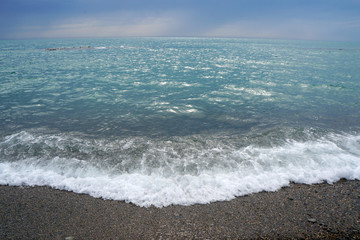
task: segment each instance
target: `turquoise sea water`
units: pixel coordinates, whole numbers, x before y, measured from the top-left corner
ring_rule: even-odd
[[[360,43],[354,43],[242,39],[142,38],[119,39],[87,39],[0,41],[0,184],[21,185],[44,185],[110,199],[123,200],[142,206],[167,206],[171,204],[192,204],[231,199],[237,196],[265,190],[271,191],[287,185],[292,181],[301,183],[334,182],[341,178],[360,179]]]

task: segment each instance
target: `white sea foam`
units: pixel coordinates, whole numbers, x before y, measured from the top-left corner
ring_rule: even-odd
[[[23,132],[6,137],[1,143],[0,184],[39,186],[48,186],[107,199],[122,200],[141,206],[151,206],[162,207],[174,204],[189,205],[199,203],[203,204],[215,201],[231,200],[235,197],[262,191],[273,191],[287,185],[291,182],[311,184],[326,181],[330,183],[337,181],[341,178],[352,179],[360,179],[360,136],[329,134],[316,140],[301,141],[289,140],[280,145],[272,147],[263,147],[252,144],[237,148],[235,142],[218,141],[214,139],[192,138],[181,138],[164,141],[133,139],[126,139],[112,142],[83,140],[75,138],[54,135],[38,136]],[[87,159],[91,155],[101,156],[107,152],[111,154],[119,154],[119,162],[114,164],[108,159]],[[68,151],[71,146],[70,152],[78,152],[73,156],[61,153]],[[124,166],[122,170],[117,169],[120,165]],[[35,150],[30,151],[31,145]],[[100,150],[104,152],[96,155]]]

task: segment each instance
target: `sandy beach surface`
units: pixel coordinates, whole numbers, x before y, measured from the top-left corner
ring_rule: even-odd
[[[52,189],[47,187],[22,187],[0,186],[0,239],[153,239],[301,239],[360,239],[360,180],[351,181],[341,180],[334,184],[319,184],[313,185],[293,184],[275,192],[265,192],[239,197],[231,201],[189,206],[173,206],[162,208],[144,208],[120,201],[113,201],[94,198],[88,195]]]

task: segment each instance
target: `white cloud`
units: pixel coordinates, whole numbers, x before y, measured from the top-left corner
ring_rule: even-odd
[[[115,14],[98,17],[90,17],[84,18],[68,19],[46,27],[34,26],[27,26],[23,29],[27,31],[22,31],[15,37],[22,38],[50,38],[73,37],[118,37],[141,36],[165,36],[178,33],[176,30],[183,27],[186,17],[179,13],[174,12],[162,14],[145,14],[141,17],[139,14],[119,12]]]
[[[297,39],[323,39],[327,37],[337,29],[333,29],[334,25],[332,26],[327,22],[304,20],[299,20],[293,19],[280,22],[281,21],[274,21],[263,19],[261,20],[253,20],[255,21],[248,20],[238,21],[225,24],[212,29],[204,33],[205,36],[222,37],[239,37],[262,38],[274,38]]]
[[[172,36],[224,37],[274,38],[283,39],[335,40],[344,40],[354,37],[359,38],[360,23],[358,19],[337,20],[301,19],[282,19],[282,20],[271,18],[237,20],[220,25],[199,20],[199,16],[190,11],[184,12],[177,11],[157,12],[122,11],[109,13],[102,15],[94,15],[90,16],[84,15],[82,17],[67,19],[43,25],[33,26],[24,26],[7,38],[52,38],[75,37],[133,37]]]

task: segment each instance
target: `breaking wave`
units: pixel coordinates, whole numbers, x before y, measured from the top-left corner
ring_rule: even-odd
[[[217,201],[230,200],[238,196],[264,191],[274,191],[287,185],[291,182],[311,184],[325,181],[329,183],[336,182],[341,178],[352,179],[360,179],[360,136],[356,134],[334,133],[320,133],[313,129],[274,129],[263,133],[244,136],[196,135],[165,138],[129,137],[121,139],[94,139],[74,134],[57,134],[35,133],[24,131],[1,138],[0,149],[0,184],[35,186],[50,186],[54,188],[88,194],[92,196],[106,199],[121,200],[145,207],[151,206],[162,207],[176,204],[187,205]]]

